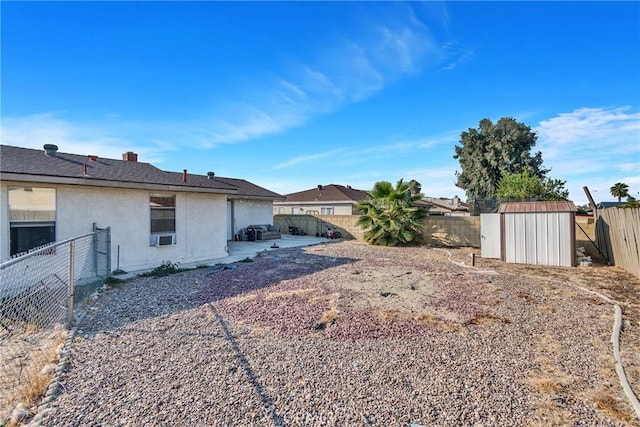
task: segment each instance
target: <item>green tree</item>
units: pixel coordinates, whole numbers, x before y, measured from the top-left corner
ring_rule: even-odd
[[[456,145],[454,159],[459,160],[461,171],[456,171],[457,181],[455,185],[465,190],[468,199],[475,197],[481,199],[492,198],[496,197],[496,191],[503,174],[507,173],[516,174],[527,171],[533,176],[544,177],[549,170],[542,167],[542,153],[538,151],[535,155],[531,156],[530,151],[536,145],[537,136],[530,127],[509,117],[504,117],[494,124],[488,119],[480,120],[478,129],[471,128],[466,132],[461,133],[460,146]]]
[[[421,194],[412,194],[413,184],[404,182],[401,178],[394,187],[390,182],[384,181],[376,182],[372,190],[366,192],[370,198],[356,203],[361,215],[356,224],[365,230],[364,237],[370,244],[388,246],[402,246],[419,243],[422,237],[422,230],[424,226],[422,219],[427,215],[425,209],[414,206],[414,202],[421,199]]]
[[[422,188],[421,184],[417,180],[413,179],[408,182],[410,191],[412,195],[416,195],[421,194],[421,190]]]
[[[615,184],[610,188],[611,195],[618,198],[618,202],[621,202],[622,197],[628,197],[629,195],[628,189],[629,189],[628,185],[624,183],[619,182]]]
[[[566,181],[544,177],[541,178],[531,174],[528,170],[517,174],[508,173],[504,173],[498,185],[496,192],[497,197],[501,199],[513,199],[520,200],[524,199],[547,200],[566,200],[568,196],[568,191],[564,187]]]

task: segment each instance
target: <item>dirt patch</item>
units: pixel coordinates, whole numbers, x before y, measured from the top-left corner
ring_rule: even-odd
[[[567,425],[586,418],[584,407],[595,408],[620,422],[634,424],[632,410],[620,388],[614,368],[610,339],[613,322],[613,307],[595,294],[600,293],[621,303],[626,317],[621,341],[623,360],[632,388],[640,391],[640,280],[614,267],[603,266],[567,268],[507,264],[494,260],[478,258],[472,268],[470,254],[479,252],[471,248],[444,250],[421,248],[381,248],[355,242],[345,242],[295,249],[287,249],[263,255],[245,267],[212,275],[210,287],[198,296],[205,302],[213,301],[225,317],[248,326],[248,330],[294,338],[319,335],[332,340],[418,339],[440,341],[442,334],[475,337],[494,343],[487,350],[499,356],[500,342],[520,352],[513,356],[522,372],[522,384],[530,390],[537,403],[531,417],[531,425]]]

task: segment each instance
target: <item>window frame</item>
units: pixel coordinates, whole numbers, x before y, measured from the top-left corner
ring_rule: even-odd
[[[26,186],[8,186],[7,201],[9,231],[8,235],[9,243],[9,250],[10,256],[26,253],[43,246],[57,242],[57,189],[52,187]],[[45,240],[34,246],[30,244],[24,245],[24,241],[20,240],[18,235],[19,229],[28,230],[35,232],[39,229],[41,235],[49,235]],[[30,193],[35,194],[34,189],[39,190],[46,190],[50,195],[43,200],[28,200],[30,196],[25,196],[25,200],[11,201],[18,194],[13,192],[17,190],[22,190],[26,193]],[[12,204],[23,205],[27,204],[27,209],[12,209]],[[28,215],[24,219],[24,212],[45,212],[45,214],[39,214]],[[28,206],[34,206],[36,205],[44,206],[46,209],[28,209]],[[33,236],[25,238],[28,241],[33,241]],[[13,215],[18,212],[22,212],[22,215]],[[20,232],[20,236],[24,238],[25,234]],[[46,228],[50,229],[43,232]]]
[[[164,246],[167,244],[160,244],[161,239],[171,236],[171,245],[176,244],[177,220],[176,212],[177,198],[175,194],[168,195],[166,194],[149,194],[149,218],[150,246]]]

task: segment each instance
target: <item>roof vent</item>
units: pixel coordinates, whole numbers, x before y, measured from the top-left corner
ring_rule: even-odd
[[[207,171],[207,176],[209,180],[213,180],[215,176],[215,173],[211,171],[209,171],[208,173]]]
[[[323,189],[323,185],[317,185],[317,188],[319,191]]]
[[[55,157],[57,154],[58,146],[53,144],[46,144],[42,147],[45,151],[45,155],[52,157]]]
[[[88,155],[89,160],[92,161],[97,161],[98,157],[97,155]]]

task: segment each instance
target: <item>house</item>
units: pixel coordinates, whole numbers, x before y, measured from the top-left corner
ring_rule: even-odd
[[[364,191],[355,189],[350,186],[332,184],[328,185],[319,185],[315,188],[285,195],[285,201],[274,201],[273,214],[305,214],[328,215],[352,215],[357,214],[357,210],[355,206],[357,202],[367,199],[369,195]]]
[[[2,230],[0,241],[0,259],[6,259],[12,255],[49,242],[60,241],[91,232],[94,224],[101,228],[111,227],[112,264],[130,272],[156,267],[163,261],[194,263],[227,257],[227,241],[232,239],[235,231],[252,223],[273,223],[273,201],[284,199],[281,195],[241,179],[218,177],[212,172],[205,175],[188,174],[187,169],[180,173],[164,171],[148,163],[139,162],[136,152],[123,153],[122,160],[101,158],[97,156],[60,153],[55,145],[46,144],[43,150],[31,149],[0,145],[0,226]],[[119,252],[119,260],[114,259]]]
[[[599,202],[596,207],[601,210],[624,205],[628,202],[617,202],[613,201],[615,202]]]
[[[455,196],[451,199],[443,197],[438,198],[432,197],[424,197],[416,204],[428,210],[429,215],[461,216],[466,216],[470,215],[468,204],[461,201],[458,196]]]

